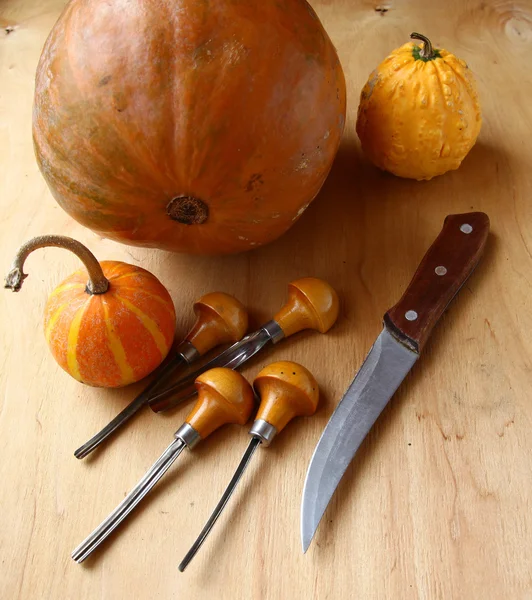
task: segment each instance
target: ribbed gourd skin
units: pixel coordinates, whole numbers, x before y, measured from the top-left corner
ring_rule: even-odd
[[[154,370],[168,354],[174,338],[176,317],[173,302],[167,290],[154,275],[139,267],[116,261],[102,261],[100,266],[109,282],[109,290],[102,294],[91,294],[86,291],[87,281],[87,270],[80,269],[64,280],[50,295],[45,310],[44,326],[46,339],[55,359],[64,370],[80,382],[97,387],[121,387],[140,380]]]
[[[482,122],[478,93],[473,75],[465,62],[443,49],[435,49],[435,58],[425,60],[420,54],[420,45],[409,42],[390,54],[370,76],[361,93],[356,128],[364,153],[376,166],[397,176],[419,180],[427,180],[458,168],[476,141],[480,131]]]

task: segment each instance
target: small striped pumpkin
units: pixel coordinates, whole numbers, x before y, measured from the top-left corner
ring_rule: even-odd
[[[80,269],[65,279],[50,295],[46,305],[44,320],[45,336],[51,351],[58,364],[75,379],[89,385],[101,387],[121,387],[142,379],[155,369],[168,354],[174,339],[176,315],[172,300],[168,292],[155,276],[143,268],[116,261],[104,261],[98,264],[103,274],[101,281],[108,283],[103,292],[91,292],[91,287],[87,283],[87,269]],[[9,285],[5,286],[15,290],[17,286]]]

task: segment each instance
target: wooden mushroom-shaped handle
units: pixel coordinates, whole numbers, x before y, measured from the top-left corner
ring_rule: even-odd
[[[254,405],[254,395],[252,387],[240,373],[228,368],[215,368],[201,374],[195,381],[195,386],[198,392],[198,401],[185,421],[204,439],[224,424],[237,424],[244,425],[248,420]]]
[[[248,314],[245,307],[235,298],[228,294],[220,292],[214,292],[202,296],[194,305],[194,311],[197,316],[196,322],[185,339],[194,346],[201,356],[216,346],[221,344],[239,341],[247,331],[248,325]]]
[[[261,400],[254,424],[250,433],[261,438],[264,444],[268,445],[276,434],[281,431],[295,416],[309,416],[315,413],[319,398],[319,387],[313,375],[304,367],[298,363],[287,361],[280,361],[271,364],[261,370],[255,379],[253,385]],[[264,422],[270,426],[265,428]]]
[[[19,249],[5,281],[5,287],[18,292],[27,276],[23,271],[24,262],[31,252],[39,248],[50,246],[68,249],[80,258],[85,267],[69,276],[50,295],[46,304],[44,323],[46,340],[57,363],[76,380],[93,386],[106,387],[119,387],[138,381],[154,370],[167,355],[173,342],[175,331],[175,309],[168,291],[155,276],[140,267],[117,261],[106,261],[99,263],[92,253],[81,243],[71,238],[58,235],[45,235],[30,240]]]
[[[322,333],[327,332],[333,325],[337,319],[339,310],[339,300],[336,292],[326,281],[316,278],[309,277],[296,280],[289,284],[289,292],[287,302],[273,318],[283,330],[285,338],[304,329],[314,329]]]

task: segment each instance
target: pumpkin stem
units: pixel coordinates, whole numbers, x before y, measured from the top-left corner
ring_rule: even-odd
[[[437,56],[437,54],[434,50],[431,41],[425,36],[419,33],[413,32],[410,36],[411,39],[415,39],[423,41],[423,47],[420,49],[419,54],[421,58],[427,60],[431,60]]]
[[[99,263],[95,257],[83,244],[69,237],[58,235],[43,235],[31,239],[20,247],[11,266],[11,270],[6,277],[4,287],[16,292],[20,290],[24,280],[28,275],[23,272],[23,266],[26,259],[34,250],[44,247],[50,246],[63,248],[69,250],[78,256],[88,271],[89,279],[87,286],[87,292],[91,294],[101,294],[106,292],[109,286],[109,282],[105,276]]]

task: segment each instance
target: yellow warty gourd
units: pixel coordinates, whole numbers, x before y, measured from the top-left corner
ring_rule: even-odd
[[[407,43],[390,54],[373,72],[361,93],[356,129],[365,154],[378,167],[401,177],[422,180],[427,180],[457,168],[473,146],[481,129],[481,113],[476,85],[472,74],[465,62],[443,49],[434,49],[429,39],[419,34],[413,33],[410,38],[423,40],[421,47],[412,42]]]

